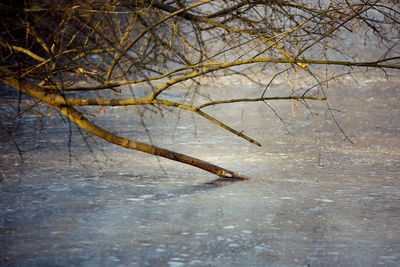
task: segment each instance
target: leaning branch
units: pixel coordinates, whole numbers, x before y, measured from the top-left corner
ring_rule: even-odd
[[[50,92],[39,87],[31,82],[24,79],[23,80],[19,80],[12,75],[7,69],[0,67],[0,81],[5,83],[27,94],[44,102],[58,110],[81,128],[109,142],[125,148],[136,150],[154,155],[159,156],[186,164],[205,170],[223,178],[249,179],[247,177],[212,164],[196,158],[162,148],[125,138],[109,132],[86,119],[81,112],[77,111],[74,107],[57,104],[56,99],[62,98],[62,96],[54,92]]]

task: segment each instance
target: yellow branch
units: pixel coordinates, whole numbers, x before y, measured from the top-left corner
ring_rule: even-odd
[[[39,56],[27,49],[20,47],[16,46],[12,45],[14,46],[11,46],[12,49],[16,51],[18,51],[24,53],[29,56],[38,61],[43,62],[45,61],[45,59]]]
[[[96,136],[109,142],[125,148],[132,149],[154,155],[159,156],[197,167],[217,175],[223,178],[248,179],[247,177],[212,164],[193,157],[182,154],[155,146],[136,141],[116,135],[92,123],[84,117],[84,115],[71,106],[58,105],[57,101],[61,96],[56,93],[58,92],[49,92],[26,80],[18,80],[6,69],[0,66],[0,81],[1,81],[23,92],[48,104],[62,113],[81,128]]]
[[[201,116],[209,120],[215,124],[239,136],[253,144],[257,145],[259,147],[263,146],[262,145],[253,139],[234,129],[226,125],[212,117],[205,113],[199,110],[194,111]]]

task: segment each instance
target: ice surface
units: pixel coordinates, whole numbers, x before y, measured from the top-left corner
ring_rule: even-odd
[[[160,118],[155,115],[146,119],[148,129],[155,144],[194,156],[251,177],[248,181],[237,182],[218,180],[212,175],[192,167],[117,147],[92,138],[87,139],[93,154],[83,144],[81,136],[73,129],[71,166],[68,157],[68,124],[64,124],[55,113],[53,121],[47,123],[45,131],[36,131],[34,116],[25,117],[28,122],[15,136],[24,151],[24,163],[20,164],[18,154],[5,133],[1,131],[0,148],[0,164],[12,186],[2,182],[0,186],[0,265],[7,266],[282,266],[400,266],[400,87],[398,81],[370,80],[361,81],[358,85],[344,83],[327,91],[331,106],[338,110],[336,118],[354,144],[347,142],[326,111],[325,103],[310,103],[320,116],[312,116],[305,108],[298,108],[292,118],[290,103],[273,104],[286,122],[289,132],[265,105],[226,105],[210,112],[261,142],[264,147],[258,148],[200,118],[194,119],[182,112],[178,124],[176,116]],[[132,118],[129,109],[112,109],[105,112],[100,119],[108,129],[120,129],[120,134],[148,142],[145,132],[138,121]],[[5,105],[0,105],[1,116],[7,112]],[[46,134],[51,138],[58,149],[47,141]],[[119,118],[114,120],[114,115],[119,112]]]

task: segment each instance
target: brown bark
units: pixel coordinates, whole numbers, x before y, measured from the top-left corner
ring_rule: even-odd
[[[0,80],[5,83],[21,91],[50,105],[58,110],[83,129],[109,142],[125,148],[137,150],[150,154],[162,157],[200,168],[223,178],[249,179],[247,177],[220,167],[202,160],[179,153],[152,145],[147,144],[116,135],[100,127],[86,119],[78,110],[71,106],[57,104],[66,102],[62,101],[63,96],[56,92],[46,90],[25,79],[19,80],[13,77],[11,73],[6,69],[0,67]]]

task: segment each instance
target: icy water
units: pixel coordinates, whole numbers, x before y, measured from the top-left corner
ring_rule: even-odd
[[[86,139],[92,151],[88,149],[81,135],[72,127],[71,164],[68,155],[69,126],[55,113],[49,113],[53,120],[46,123],[43,130],[37,131],[37,119],[35,115],[27,115],[15,138],[24,152],[24,163],[20,162],[19,156],[7,135],[1,131],[0,163],[11,186],[7,185],[2,177],[0,188],[0,266],[288,266],[400,266],[400,84],[398,79],[364,78],[358,85],[349,80],[332,86],[327,93],[337,120],[354,144],[347,142],[327,111],[324,102],[310,103],[317,114],[312,114],[301,105],[295,105],[293,115],[291,102],[270,103],[285,121],[285,125],[263,104],[229,105],[209,110],[212,114],[261,142],[264,147],[258,148],[200,118],[189,115],[166,112],[163,117],[149,113],[144,120],[155,144],[197,157],[251,177],[248,181],[235,182],[219,180],[213,175],[182,164],[119,148],[90,137]],[[144,141],[149,140],[134,109],[109,108],[95,118],[109,129],[118,129],[120,134]],[[2,123],[12,120],[9,105],[0,104]]]

